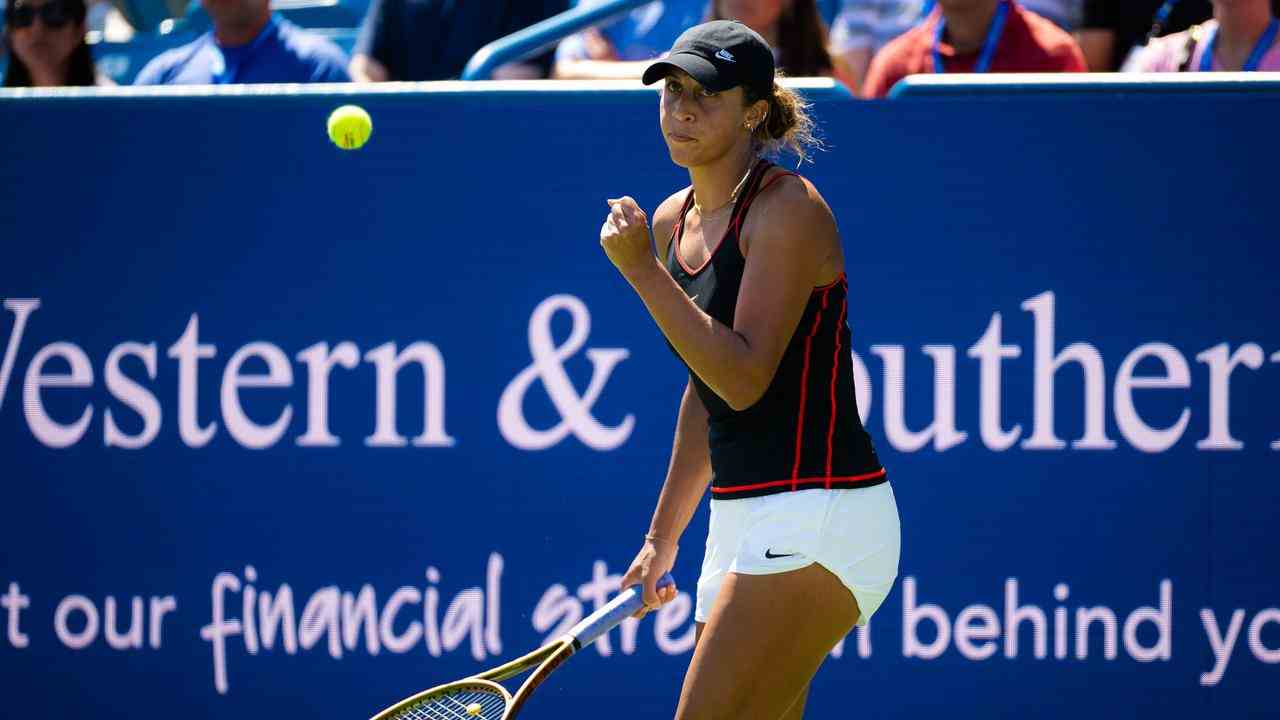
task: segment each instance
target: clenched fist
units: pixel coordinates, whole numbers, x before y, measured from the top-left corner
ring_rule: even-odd
[[[646,214],[631,197],[625,196],[619,199],[609,199],[610,212],[601,229],[600,244],[612,262],[625,277],[632,279],[638,274],[655,266],[656,260],[652,250]]]

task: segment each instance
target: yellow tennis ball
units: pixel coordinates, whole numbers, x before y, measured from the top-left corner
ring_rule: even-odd
[[[345,105],[334,110],[330,115],[327,122],[328,135],[334,144],[343,149],[352,150],[362,147],[368,140],[372,132],[372,121],[370,115],[361,107],[354,105]]]
[[[479,716],[482,711],[482,706],[478,703],[473,703],[467,707],[467,711],[469,715],[474,716]]]

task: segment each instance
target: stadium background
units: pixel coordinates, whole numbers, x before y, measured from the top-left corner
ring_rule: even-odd
[[[636,550],[664,472],[682,374],[641,306],[596,247],[605,198],[628,192],[649,209],[686,180],[664,155],[653,92],[615,85],[441,84],[374,89],[314,88],[2,92],[0,113],[8,134],[0,177],[0,317],[0,589],[6,623],[0,666],[13,715],[264,717],[291,713],[360,718],[411,690],[479,670],[535,644],[600,594]],[[854,349],[865,372],[863,411],[893,480],[904,522],[903,578],[864,636],[853,635],[817,677],[808,716],[928,717],[1269,717],[1280,642],[1277,542],[1280,360],[1272,156],[1262,151],[1280,106],[1276,80],[1229,76],[1214,80],[960,83],[917,80],[893,101],[863,104],[824,82],[803,83],[830,145],[805,172],[832,203],[848,248]],[[529,716],[663,717],[672,711],[688,647],[688,600],[563,669],[536,697]],[[355,100],[374,116],[375,138],[359,153],[334,149],[322,131],[329,110]],[[295,647],[282,628],[268,648],[260,606],[237,636],[214,613],[243,622],[246,587],[260,596],[290,594]],[[675,576],[687,593],[696,581],[706,506],[686,534]],[[358,360],[317,385],[312,362],[345,344]],[[1019,348],[1002,362],[998,395],[981,376],[996,343]],[[990,407],[1000,408],[1000,430],[1022,429],[1009,447],[980,429]],[[1054,374],[1044,364],[1058,354],[1099,359],[1097,378],[1069,360]],[[216,348],[186,380],[180,369],[200,343]],[[403,352],[412,360],[392,378],[375,367]],[[547,390],[557,367],[567,373],[573,392]],[[1097,620],[1081,640],[1080,610],[1116,621]],[[1161,440],[1141,427],[1182,429]],[[1064,446],[1038,448],[1044,430]]]
[[[363,716],[407,691],[474,671],[539,642],[580,601],[590,608],[593,572],[621,574],[645,527],[664,469],[682,375],[651,322],[595,244],[605,197],[631,192],[648,209],[684,181],[659,142],[652,91],[440,85],[357,95],[324,89],[131,92],[0,99],[12,138],[0,176],[10,192],[0,208],[6,385],[0,410],[4,502],[0,502],[1,589],[30,599],[0,644],[0,668],[13,714],[244,716]],[[1280,368],[1270,158],[1252,148],[1277,117],[1274,81],[966,88],[924,81],[899,99],[872,105],[810,87],[829,147],[806,172],[831,200],[849,251],[853,340],[870,385],[867,422],[891,472],[905,526],[900,582],[861,643],[856,633],[815,679],[811,715],[934,716],[1264,717],[1270,714],[1280,626],[1275,568]],[[576,660],[539,692],[530,716],[609,714],[625,718],[669,715],[686,661],[688,619],[674,607],[662,624],[646,619],[628,648],[614,631],[611,656]],[[291,588],[299,647],[248,647],[242,635],[228,635],[220,662],[208,630],[219,593],[228,618],[242,618],[243,592],[215,592],[220,572],[273,597]],[[1088,449],[1085,373],[1068,360],[1053,381],[1055,451],[1024,447],[1036,426],[1037,334],[1047,327],[1052,355],[1084,342],[1106,368],[1095,387],[1108,448]],[[1135,414],[1154,429],[1190,419],[1169,448],[1138,450],[1117,404],[1120,367],[1135,349],[1164,342],[1188,364],[1187,387],[1132,389]],[[1001,342],[1021,349],[1002,365],[1001,428],[1021,427],[1020,441],[1000,452],[979,436],[984,392],[975,349],[999,318]],[[353,342],[359,364],[329,374],[327,427],[340,446],[303,442],[317,405],[303,352]],[[360,153],[336,150],[323,135],[327,111],[356,98],[376,118],[375,138]],[[420,358],[397,374],[393,441],[372,441],[380,403],[375,363],[389,348]],[[197,363],[195,425],[216,428],[205,446],[184,431],[179,357],[195,353],[196,334],[216,352]],[[893,397],[915,433],[945,415],[950,396],[961,441],[887,436]],[[352,621],[348,602],[367,584],[380,621],[398,588],[411,588],[385,630]],[[698,575],[705,506],[687,534],[675,574],[687,593]],[[412,632],[432,591],[441,617],[457,602],[443,648]],[[1108,659],[1105,623],[1093,624],[1079,660],[1076,614],[1099,606],[1115,612],[1115,659]],[[1006,613],[1028,605],[1044,611],[1043,657],[1037,657],[1036,620],[1022,620],[1014,648],[1006,641]],[[1239,609],[1233,653],[1218,676],[1204,610],[1225,634]],[[155,398],[160,415],[152,435],[113,366]],[[288,387],[249,387],[276,353],[288,364]],[[574,389],[554,405],[543,382],[560,365]],[[1146,358],[1133,375],[1171,378],[1177,361]],[[152,598],[174,598],[152,647]],[[85,382],[49,380],[83,353]],[[1241,447],[1210,447],[1215,415]],[[80,172],[52,173],[49,157],[75,154]],[[291,408],[274,443],[245,423],[267,426]],[[556,351],[534,357],[529,334],[544,331]],[[64,137],[88,123],[97,141],[69,147]],[[969,658],[952,630],[963,609],[967,617]],[[136,635],[129,637],[132,596],[144,598]],[[605,375],[595,402],[580,400],[597,372]],[[87,415],[83,433],[48,434]],[[1058,607],[1068,609],[1062,642],[1055,635]],[[943,611],[951,638],[938,638],[936,610]],[[110,643],[105,598],[117,604]],[[1175,150],[1198,127],[1195,150]],[[141,360],[154,347],[155,373]]]

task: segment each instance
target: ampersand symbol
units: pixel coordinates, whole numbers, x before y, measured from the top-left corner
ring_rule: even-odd
[[[562,365],[584,346],[590,333],[590,314],[585,304],[577,297],[562,294],[549,297],[537,306],[530,317],[528,339],[533,364],[521,371],[502,393],[498,409],[498,424],[503,437],[515,447],[525,450],[543,450],[558,444],[571,432],[587,446],[597,450],[612,450],[624,443],[634,429],[635,417],[629,413],[618,426],[609,427],[602,424],[590,413],[615,367],[630,355],[627,349],[587,349],[586,354],[592,365],[592,375],[585,393],[579,395]],[[530,427],[523,413],[523,398],[535,380],[540,380],[562,421],[545,431]],[[551,319],[560,310],[568,311],[572,319],[572,329],[567,340],[557,348],[551,333]]]

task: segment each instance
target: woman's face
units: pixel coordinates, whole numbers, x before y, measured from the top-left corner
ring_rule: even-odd
[[[14,52],[33,73],[63,72],[72,53],[85,36],[85,25],[83,20],[78,20],[73,7],[64,0],[16,0],[6,26],[9,42]]]
[[[766,34],[769,29],[775,26],[785,8],[790,5],[791,0],[719,0],[718,5],[720,17],[738,20],[759,33]]]
[[[673,162],[682,167],[692,167],[713,162],[741,145],[751,143],[750,133],[746,127],[749,123],[754,126],[762,116],[760,107],[749,109],[744,106],[743,88],[737,87],[718,93],[707,91],[693,78],[683,71],[673,70],[664,81],[661,95],[660,114],[660,125]],[[762,100],[755,105],[764,105]]]

